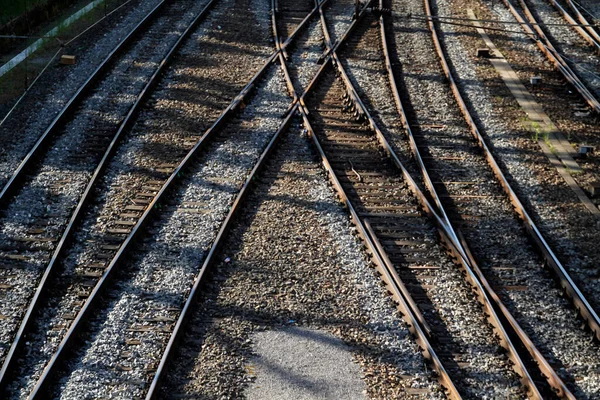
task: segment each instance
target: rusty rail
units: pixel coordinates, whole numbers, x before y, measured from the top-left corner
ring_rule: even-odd
[[[208,13],[217,0],[211,0],[190,24],[163,59],[141,92],[121,123],[86,187],[69,221],[36,289],[34,296],[30,302],[25,315],[21,323],[0,371],[0,391],[6,386],[7,377],[16,367],[15,363],[23,346],[24,338],[31,327],[33,316],[45,298],[46,284],[55,272],[55,266],[62,259],[64,251],[70,242],[75,229],[85,211],[92,200],[94,188],[117,150],[124,133],[135,121],[135,117],[141,106],[147,98],[159,80],[161,74],[169,64],[176,52],[195,27]]]
[[[556,275],[560,284],[571,299],[577,309],[594,333],[596,337],[600,339],[600,322],[598,316],[553,252],[515,193],[494,158],[477,127],[460,92],[446,59],[445,53],[441,45],[434,22],[430,20],[429,25],[436,50],[443,70],[458,104],[469,127],[479,146],[483,151],[489,164],[522,221],[526,230],[540,252],[544,260]],[[574,397],[526,335],[519,335],[523,343],[527,348],[532,356],[536,360],[551,386],[555,388],[562,397],[570,398]],[[511,325],[518,333],[522,330],[491,288],[478,268],[476,268],[477,273],[488,288],[487,291],[497,304]],[[428,0],[424,0],[427,15],[431,17],[431,11]],[[473,259],[461,236],[460,241],[464,244],[469,258]]]
[[[542,398],[540,394],[516,349],[510,339],[489,298],[496,304],[500,303],[499,299],[481,272],[461,235],[456,233],[447,215],[437,192],[430,178],[415,140],[402,102],[392,67],[391,59],[386,37],[386,27],[385,18],[382,14],[379,19],[381,38],[385,64],[391,89],[399,116],[404,126],[410,145],[411,150],[424,177],[427,187],[439,208],[440,215],[446,225],[448,237],[445,241],[465,271],[470,282],[477,292],[479,300],[488,314],[488,320],[496,329],[505,348],[514,364],[514,369],[521,377],[522,384],[529,389],[531,398]],[[557,382],[554,388],[568,392],[564,384],[534,346],[535,352],[541,358],[540,362],[545,366],[543,370],[552,382]],[[521,341],[533,346],[529,338],[516,322],[502,303],[500,308],[504,317],[511,323],[511,327],[516,330]],[[448,243],[450,238],[456,239],[455,243]],[[382,8],[383,0],[379,0]]]
[[[576,6],[571,0],[567,0],[572,11],[575,13],[581,24],[586,25],[583,27],[579,26],[579,24],[560,3],[555,0],[549,0],[552,5],[556,8],[565,19],[579,34],[579,35],[598,51],[600,51],[600,45],[598,36],[594,30],[580,12]]]
[[[423,176],[427,187],[440,209],[440,214],[445,221],[449,229],[457,240],[456,245],[462,250],[463,260],[459,259],[462,264],[467,262],[487,295],[499,309],[503,316],[509,323],[512,329],[517,335],[522,344],[527,348],[530,354],[537,363],[542,373],[547,379],[549,383],[561,397],[574,398],[566,386],[532,342],[528,336],[518,324],[515,319],[501,301],[481,271],[470,251],[461,233],[456,233],[445,212],[436,190],[430,178],[415,140],[402,102],[393,69],[386,37],[386,25],[384,16],[382,14],[380,21],[381,35],[387,73],[398,113],[405,129],[411,149]],[[518,354],[513,346],[509,351],[511,358]],[[516,371],[522,376],[527,369],[516,363],[516,368],[523,368],[522,372]],[[532,381],[526,382],[525,386],[535,386]],[[495,326],[499,322],[489,321]]]
[[[134,241],[142,232],[150,220],[153,211],[167,193],[181,180],[182,173],[191,163],[197,154],[222,127],[230,116],[234,113],[248,96],[258,81],[264,74],[268,68],[276,59],[286,47],[290,45],[298,32],[306,26],[307,18],[300,24],[281,47],[269,56],[263,65],[221,114],[176,168],[144,212],[109,264],[102,277],[97,284],[74,320],[61,343],[58,350],[52,357],[33,390],[30,398],[43,398],[51,378],[60,365],[66,354],[68,349],[76,340],[75,338],[97,304],[101,294],[105,289],[113,275],[117,265],[129,250]],[[309,15],[314,15],[316,8]],[[296,107],[293,104],[290,112]]]
[[[527,23],[516,9],[510,0],[503,0],[505,4],[518,22],[519,22],[528,35],[534,39],[538,47],[563,75],[568,82],[576,89],[592,109],[600,113],[600,103],[568,65],[551,43],[529,10],[523,0],[519,0],[524,11],[531,23]],[[431,13],[428,11],[428,17],[431,17]],[[430,21],[429,23],[431,27],[434,23]],[[535,30],[532,30],[532,25]]]
[[[499,319],[484,289],[470,266],[467,253],[465,253],[447,217],[440,200],[435,191],[431,191],[436,202],[440,207],[440,211],[434,209],[405,168],[370,114],[352,84],[334,50],[333,57],[337,68],[347,90],[361,114],[365,116],[371,128],[375,133],[381,145],[393,162],[402,172],[412,191],[419,200],[429,217],[433,219],[443,241],[457,259],[466,273],[468,280],[477,293],[480,302],[486,310],[489,321],[495,329],[504,348],[508,351],[509,357],[513,362],[515,370],[520,376],[523,384],[529,391],[532,398],[542,398],[538,390]],[[378,251],[381,260],[393,278],[399,280],[391,264],[386,262],[386,256],[377,245],[377,239],[370,233],[375,248],[370,251]],[[383,15],[380,19],[382,37],[386,59],[386,65],[390,65],[384,33]],[[410,307],[413,300],[409,294],[405,300]],[[415,318],[419,320],[420,311],[415,312]],[[421,159],[422,171],[428,177]],[[396,101],[403,110],[402,105],[398,97]],[[369,230],[367,221],[365,221],[366,228]],[[380,10],[384,8],[380,1]],[[391,81],[394,88],[396,81]],[[410,128],[405,118],[406,126]],[[399,285],[400,292],[404,293]],[[438,216],[439,211],[443,217]]]
[[[587,30],[589,34],[596,42],[596,43],[600,44],[600,36],[593,25],[584,17],[576,3],[572,0],[566,0],[568,4],[571,9],[575,14],[582,25],[585,25]]]
[[[48,149],[47,143],[55,136],[57,131],[66,121],[69,115],[74,112],[83,99],[92,89],[92,87],[108,69],[112,62],[120,55],[147,24],[154,18],[160,15],[160,11],[168,2],[163,0],[147,14],[105,58],[86,80],[69,100],[50,124],[18,166],[0,192],[0,208],[4,208],[19,189],[22,184],[25,180],[28,172],[36,162],[45,154]]]

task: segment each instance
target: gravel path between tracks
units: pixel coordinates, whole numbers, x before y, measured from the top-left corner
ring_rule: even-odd
[[[466,375],[465,385],[459,385],[465,396],[475,398],[498,398],[504,395],[522,398],[523,394],[519,378],[512,369],[512,364],[500,347],[500,343],[475,296],[472,287],[468,284],[456,265],[450,262],[443,256],[444,250],[441,246],[435,246],[437,253],[430,258],[447,261],[439,264],[442,268],[432,273],[435,279],[425,279],[421,284],[425,286],[433,285],[434,289],[425,291],[445,322],[448,335],[456,340],[451,349],[460,349],[462,363],[470,364],[460,368]],[[386,137],[395,139],[394,142],[404,155],[408,153],[408,141],[404,139],[406,135],[402,132],[392,94],[390,90],[382,52],[379,25],[378,21],[372,18],[369,23],[363,23],[357,28],[356,35],[363,35],[354,47],[344,48],[342,53],[342,62],[351,78],[363,93],[369,108],[373,111],[378,110],[373,114]],[[412,105],[420,110],[424,107],[430,109],[445,110],[446,106],[439,103],[426,103],[434,99],[425,98],[420,102]],[[446,99],[442,99],[439,90],[428,87],[442,103]],[[428,119],[419,119],[420,123]]]
[[[228,22],[232,15],[230,8],[235,6],[236,12],[245,13],[253,5],[249,2],[232,0],[219,2],[182,47],[152,96],[153,100],[142,109],[138,118],[139,122],[124,140],[100,185],[99,195],[93,209],[84,216],[82,226],[75,235],[75,243],[71,248],[56,286],[62,288],[58,298],[49,301],[43,318],[39,318],[34,336],[29,339],[31,346],[26,360],[20,360],[22,381],[15,381],[16,388],[31,384],[55,350],[66,331],[64,316],[79,308],[74,306],[78,301],[76,279],[73,274],[78,275],[87,272],[84,266],[98,261],[96,254],[103,251],[98,247],[104,242],[103,238],[116,221],[123,220],[120,216],[138,192],[148,192],[142,188],[151,179],[166,179],[167,174],[156,172],[157,167],[164,163],[178,163],[233,98],[264,62],[271,49],[268,40],[269,32],[263,21],[250,35],[237,29],[234,23]],[[224,72],[236,70],[236,75]],[[249,24],[251,20],[247,18],[244,23]]]
[[[582,397],[589,396],[598,391],[597,358],[598,349],[596,344],[591,343],[589,335],[580,330],[572,308],[555,287],[547,273],[540,271],[540,264],[531,265],[527,260],[531,255],[522,260],[521,265],[530,265],[529,269],[519,268],[515,277],[516,285],[523,284],[529,286],[527,291],[498,291],[504,301],[510,302],[509,306],[522,325],[551,363],[558,363],[557,372],[562,376],[579,381],[569,382],[576,395]],[[455,70],[461,81],[461,87],[468,101],[476,112],[476,117],[483,128],[484,135],[488,136],[495,131],[499,138],[504,126],[493,118],[492,99],[479,79],[469,59],[469,54],[457,36],[452,34],[455,30],[451,25],[443,25],[442,30],[447,34],[442,36],[447,48]],[[413,68],[424,68],[419,72],[435,76],[441,74],[432,45],[427,33],[423,31],[427,41],[422,43],[428,51],[419,53],[408,43],[398,38],[397,48],[402,51],[406,60],[415,55],[428,58],[419,63],[414,59],[410,62],[403,62],[408,77]],[[450,10],[462,10],[458,6],[447,1],[438,1],[433,5],[439,7],[439,15],[454,16]],[[525,251],[528,247],[525,241],[516,237],[499,240],[494,246],[513,242]],[[524,168],[523,180],[530,174],[524,165],[516,165],[512,178],[519,179],[518,171]],[[499,261],[504,259],[502,247],[489,247],[497,253]],[[423,92],[420,88],[417,93],[439,93],[439,90]],[[418,15],[424,10],[420,7],[412,13]],[[436,114],[443,113],[440,108],[436,107]],[[524,257],[525,253],[521,255],[513,252],[513,256]],[[426,29],[426,24],[421,24],[420,29]],[[519,229],[515,227],[512,231],[518,234]],[[448,129],[456,123],[447,124]],[[498,139],[500,144],[508,142]],[[411,42],[415,43],[415,38],[411,37]],[[478,211],[469,214],[479,215]],[[525,252],[532,254],[531,249]],[[457,115],[454,119],[459,123]],[[465,166],[468,160],[462,162]],[[444,81],[440,78],[439,84]]]
[[[332,45],[336,43],[346,31],[352,22],[352,18],[354,11],[355,0],[330,0],[326,7],[323,9],[329,32]]]
[[[290,56],[290,60],[287,65],[291,76],[291,80],[295,83],[301,84],[297,89],[299,96],[304,91],[312,79],[314,75],[320,66],[317,62],[322,54],[324,49],[323,42],[324,38],[319,19],[316,19],[310,23],[308,28],[303,31],[298,39],[297,43],[292,50],[287,52]]]
[[[207,155],[185,183],[183,189],[169,205],[179,210],[167,214],[150,229],[157,233],[143,248],[138,258],[128,266],[127,280],[119,281],[111,292],[111,299],[106,311],[99,314],[94,323],[95,327],[93,337],[63,383],[62,397],[66,399],[93,398],[111,395],[131,397],[142,395],[147,388],[143,383],[146,377],[145,367],[159,361],[169,335],[158,331],[136,332],[127,331],[135,325],[145,325],[148,319],[159,317],[172,317],[172,310],[181,307],[202,261],[231,205],[235,195],[266,144],[281,123],[281,118],[288,106],[282,74],[271,69],[257,95],[239,117],[243,121],[236,131],[223,136],[225,140],[208,149]],[[186,202],[205,202],[204,212],[190,213],[182,212]],[[253,8],[261,20],[269,16],[263,4],[254,1]],[[134,335],[141,342],[132,348],[125,343]],[[127,365],[128,371],[115,371],[113,365]],[[132,353],[124,357],[126,349]]]
[[[139,4],[133,8],[117,22],[109,27],[106,32],[93,30],[69,46],[69,54],[76,54],[77,62],[74,66],[58,67],[47,72],[48,78],[43,78],[36,86],[28,97],[0,128],[0,183],[3,185],[51,122],[83,83],[87,80],[90,74],[127,34],[139,22],[158,4],[160,0],[140,0]],[[92,39],[88,35],[98,35]]]
[[[145,40],[139,41],[123,60],[117,64],[112,75],[101,84],[98,89],[84,104],[81,111],[66,127],[63,134],[49,151],[41,167],[15,198],[2,216],[0,235],[4,246],[0,254],[3,259],[15,254],[25,258],[21,261],[26,265],[5,268],[0,271],[10,288],[2,292],[0,299],[0,314],[9,317],[0,320],[0,336],[2,344],[0,348],[0,358],[4,357],[11,340],[12,335],[34,288],[56,242],[51,245],[44,241],[41,246],[34,241],[31,247],[20,250],[16,241],[21,238],[36,239],[36,232],[31,229],[41,229],[44,236],[51,238],[59,238],[99,159],[97,153],[87,152],[86,141],[94,137],[93,127],[105,127],[109,124],[116,125],[128,110],[149,77],[168,50],[193,18],[201,9],[203,2],[197,2],[190,7],[181,8],[177,22],[168,17],[162,18],[159,24],[169,24],[171,35],[158,44]],[[147,60],[137,65],[136,59]],[[141,51],[147,53],[142,58]]]
[[[588,43],[573,29],[567,26],[553,25],[546,25],[545,32],[550,35],[549,39],[554,41],[554,45],[571,67],[592,91],[597,99],[600,95],[600,59],[596,53],[590,48]],[[539,23],[554,24],[566,24],[567,22],[557,10],[546,0],[527,0],[528,6]]]
[[[205,288],[198,309],[191,318],[189,329],[176,356],[181,361],[169,375],[168,393],[184,393],[193,397],[224,398],[240,397],[244,388],[252,382],[252,371],[247,368],[253,355],[251,336],[254,332],[297,326],[326,331],[342,339],[353,351],[355,360],[360,363],[370,398],[413,398],[411,389],[425,388],[428,393],[419,398],[443,398],[406,328],[375,273],[368,265],[358,239],[351,234],[353,229],[328,184],[326,176],[316,161],[307,138],[297,124],[286,135],[247,202],[246,210],[224,246],[221,259],[230,258],[230,263],[221,262],[210,285]]]

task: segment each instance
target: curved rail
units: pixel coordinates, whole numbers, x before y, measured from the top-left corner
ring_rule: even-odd
[[[123,258],[136,238],[143,233],[145,227],[151,220],[150,215],[154,210],[159,208],[161,202],[168,192],[174,188],[179,181],[183,179],[183,173],[192,162],[197,154],[219,130],[225,122],[248,96],[258,80],[262,77],[279,52],[275,52],[270,57],[242,90],[201,138],[174,170],[165,183],[148,206],[109,264],[101,278],[80,310],[62,341],[57,352],[53,356],[36,385],[30,398],[44,398],[44,394],[53,373],[57,369],[67,350],[73,343],[77,334],[85,321],[89,318],[92,311],[99,299],[101,293],[116,270],[116,266]]]
[[[46,129],[19,165],[0,192],[0,208],[5,207],[15,193],[19,190],[20,186],[26,178],[27,172],[48,149],[47,143],[52,139],[58,129],[75,110],[87,93],[91,90],[93,85],[108,68],[113,61],[118,57],[149,22],[152,18],[160,16],[160,11],[168,2],[163,0],[147,14],[145,18],[135,26],[123,40],[115,47],[92,73],[88,79],[84,82]]]
[[[596,338],[600,339],[600,320],[597,314],[551,249],[534,222],[513,190],[494,158],[473,119],[461,94],[448,64],[438,36],[434,22],[430,20],[429,25],[434,43],[442,68],[458,104],[469,127],[479,146],[483,151],[487,161],[524,224],[526,230],[540,252],[546,263],[556,275],[562,288],[571,299],[576,308],[594,333]],[[424,0],[426,13],[431,18],[431,9],[428,0]]]
[[[419,200],[425,211],[434,222],[443,241],[453,254],[465,272],[467,279],[475,290],[479,301],[486,311],[490,323],[495,329],[502,345],[507,351],[510,359],[514,364],[514,368],[521,378],[521,382],[528,390],[531,398],[541,399],[542,397],[496,313],[493,306],[477,276],[471,268],[468,254],[463,249],[461,243],[458,239],[435,190],[431,192],[436,202],[440,207],[439,211],[434,209],[404,166],[368,111],[352,84],[335,51],[333,56],[342,79],[353,101],[361,113],[365,116],[381,145],[397,167],[401,170],[412,191]],[[376,249],[369,249],[373,252],[378,252],[390,274],[398,280],[400,280],[391,264],[386,261],[387,256],[377,244],[377,240],[369,228],[367,220],[365,225],[375,244]],[[385,37],[385,28],[382,14],[379,19],[386,66],[388,66],[388,72],[391,72],[391,65]],[[422,171],[427,178],[430,178],[417,151],[417,159],[423,167]],[[391,80],[392,92],[398,94],[395,80]],[[410,127],[404,114],[402,113],[403,122],[410,132]],[[410,307],[412,300],[409,294],[405,299]],[[396,103],[403,110],[399,97],[395,97]],[[384,9],[382,0],[380,0],[379,7],[382,13]],[[420,313],[414,313],[417,320]],[[430,183],[432,189],[434,184]]]
[[[282,64],[287,85],[293,100],[285,119],[254,167],[238,195],[231,209],[222,225],[216,238],[199,272],[196,277],[194,285],[190,292],[164,352],[150,387],[146,395],[146,400],[156,398],[160,382],[165,373],[168,363],[188,317],[188,313],[198,293],[205,274],[213,262],[213,258],[217,253],[232,222],[236,215],[254,177],[271,153],[279,138],[288,126],[298,110],[303,110],[303,101],[298,97],[291,81],[286,67],[283,50],[291,43],[290,39],[305,26],[317,10],[316,6],[311,12],[299,25],[287,41],[282,44],[277,33],[276,20],[273,13],[272,21],[275,38],[275,44],[277,51],[273,56],[277,56]],[[313,80],[313,83],[332,59],[328,58],[319,70]],[[311,83],[304,93],[309,93],[312,89]],[[276,1],[272,0],[272,9],[275,10]]]
[[[160,79],[161,74],[169,64],[178,49],[197,25],[207,14],[217,0],[210,0],[207,4],[181,35],[161,62],[131,107],[118,129],[86,187],[69,221],[36,289],[35,293],[29,305],[0,371],[0,391],[4,388],[11,371],[15,370],[15,363],[23,346],[23,342],[32,322],[32,318],[36,311],[43,301],[46,284],[54,273],[54,267],[62,258],[64,252],[70,241],[79,221],[92,199],[92,195],[96,185],[117,150],[124,131],[134,124],[135,118],[140,107],[147,98]]]
[[[411,150],[424,177],[427,188],[440,209],[440,213],[446,222],[449,229],[457,238],[457,244],[463,251],[466,260],[475,274],[480,284],[508,322],[514,332],[536,362],[542,373],[546,378],[551,387],[555,389],[560,397],[571,399],[575,398],[548,362],[539,351],[497,295],[483,274],[471,253],[461,233],[456,233],[450,221],[447,217],[438,194],[430,178],[415,140],[402,102],[394,73],[386,36],[386,24],[383,14],[380,18],[381,35],[387,73],[397,110],[408,138]],[[508,355],[518,357],[518,353],[511,344]],[[523,382],[526,386],[531,385],[535,386],[533,382]],[[490,321],[495,327],[497,323],[503,325],[498,321]],[[522,364],[515,363],[518,369]],[[527,369],[523,366],[523,373]],[[522,376],[522,372],[517,371]]]
[[[400,279],[392,273],[393,269],[383,258],[366,226],[359,217],[354,206],[346,194],[333,169],[313,129],[308,117],[308,111],[302,106],[301,111],[304,124],[314,144],[333,185],[342,201],[348,209],[359,234],[372,256],[376,267],[392,296],[397,304],[409,329],[422,351],[424,357],[430,360],[441,384],[447,390],[450,399],[461,399],[462,397],[430,343],[427,335],[419,323],[419,319],[398,284]],[[337,59],[336,46],[332,47],[322,8],[320,8],[321,22],[328,49],[329,60],[335,61]],[[373,2],[369,2],[352,25],[353,27],[362,18],[365,10]],[[309,87],[316,86],[317,77],[314,78]],[[326,66],[325,63],[319,71],[323,71]],[[337,60],[338,72],[341,65]],[[306,93],[301,96],[300,101],[304,99]],[[404,170],[406,177],[408,172]]]
[[[214,241],[195,279],[194,284],[186,300],[162,357],[146,397],[147,400],[155,398],[159,383],[165,372],[167,363],[172,355],[175,342],[179,339],[188,316],[188,311],[190,310],[200,291],[200,286],[204,283],[204,279],[206,272],[213,262],[224,241],[224,239],[250,190],[250,187],[258,172],[264,165],[269,156],[273,151],[281,136],[282,132],[286,130],[294,116],[295,112],[298,107],[298,103],[296,103],[263,152],[244,183],[223,223],[222,224]]]
[[[551,61],[567,80],[580,94],[592,109],[600,113],[600,103],[583,83],[579,77],[575,74],[546,36],[539,24],[529,10],[523,0],[519,0],[521,5],[531,24],[526,22],[514,6],[510,0],[503,0],[504,3],[529,36],[533,38],[540,49],[546,56]],[[426,15],[431,18],[431,12]],[[434,23],[430,20],[430,26]],[[531,25],[536,31],[532,30]]]
[[[113,275],[117,265],[127,252],[134,241],[143,231],[150,219],[150,215],[166,194],[181,180],[182,172],[192,163],[196,155],[222,127],[227,119],[234,113],[248,96],[258,81],[283,50],[291,43],[298,33],[306,24],[307,18],[295,30],[281,47],[270,56],[263,65],[205,133],[172,173],[163,186],[148,206],[109,264],[101,278],[71,324],[57,351],[53,356],[38,381],[32,393],[31,398],[43,398],[46,389],[50,384],[51,378],[65,356],[68,348],[72,345],[81,327],[90,316],[102,293]],[[311,12],[311,16],[317,11],[316,7]]]

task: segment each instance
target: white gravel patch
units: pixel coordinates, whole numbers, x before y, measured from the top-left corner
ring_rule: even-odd
[[[245,393],[249,400],[278,399],[296,399],[300,398],[308,400],[339,399],[364,399],[364,383],[360,378],[360,368],[352,362],[350,348],[338,338],[326,332],[304,328],[290,327],[282,330],[260,332],[252,336],[254,344],[253,349],[257,355],[251,362],[255,369],[256,380]]]

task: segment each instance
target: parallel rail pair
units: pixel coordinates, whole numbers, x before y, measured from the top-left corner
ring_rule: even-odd
[[[52,378],[69,351],[77,342],[78,336],[95,309],[102,294],[108,286],[117,265],[130,250],[136,237],[140,236],[143,229],[151,219],[152,212],[172,190],[180,180],[181,173],[187,169],[200,151],[215,135],[248,97],[268,68],[293,40],[296,35],[306,24],[309,18],[317,12],[316,6],[284,43],[279,43],[277,50],[269,57],[260,69],[176,168],[158,192],[145,208],[143,213],[115,255],[110,261],[103,274],[70,326],[57,351],[53,356],[31,394],[31,398],[42,398],[52,383]],[[34,322],[32,316],[41,305],[49,277],[56,273],[53,268],[74,231],[79,219],[89,202],[95,184],[102,175],[103,170],[116,150],[119,136],[115,137],[111,145],[97,169],[80,202],[55,252],[51,263],[45,271],[43,280],[38,287],[34,300],[30,305],[4,365],[2,379],[7,379],[10,370],[23,346],[24,337]],[[294,102],[281,127],[275,134],[240,191],[207,256],[178,320],[157,370],[148,394],[148,398],[153,397],[173,345],[181,331],[188,310],[194,299],[207,267],[211,262],[242,201],[246,195],[252,179],[272,151],[282,131],[286,129],[298,106],[298,102]],[[158,81],[159,75],[178,48],[200,20],[204,17],[215,1],[211,1],[183,34],[165,59],[135,103],[119,130],[118,135],[129,127],[139,106],[151,91]],[[39,144],[19,170],[18,176],[23,176],[31,163],[42,154]],[[58,125],[70,109],[66,108],[52,125]],[[18,179],[11,179],[11,189],[16,188]],[[44,139],[48,140],[54,131],[49,129]],[[80,98],[75,96],[69,104],[77,102]],[[6,189],[6,200],[12,192]],[[0,385],[6,385],[6,380],[0,380]]]
[[[557,258],[526,211],[501,171],[473,120],[463,99],[445,58],[445,54],[439,41],[434,24],[430,23],[433,39],[445,73],[450,83],[453,93],[473,134],[498,180],[515,208],[531,238],[547,263],[558,277],[558,281],[572,300],[578,310],[594,333],[598,337],[598,316]],[[549,384],[560,397],[575,398],[531,341],[502,303],[481,272],[462,237],[455,232],[446,215],[425,169],[420,154],[417,159],[422,168],[426,183],[439,207],[439,218],[441,226],[451,243],[450,247],[455,246],[457,255],[468,267],[473,269],[476,285],[484,288],[483,293],[493,300],[493,308],[497,307],[502,316],[507,319],[512,329],[533,358],[537,362],[542,373],[547,379]],[[376,263],[385,266],[384,276],[391,281],[391,268],[386,266],[385,257],[377,247],[376,240],[367,224],[362,224],[358,213],[345,193],[341,183],[335,174],[335,170],[327,159],[326,153],[318,143],[317,135],[312,135],[338,191],[350,210],[363,238],[374,255]],[[339,72],[356,107],[367,119],[374,130],[378,131],[344,73],[342,67],[336,63]],[[524,379],[524,383],[529,389],[532,397],[542,398],[516,353],[509,351],[516,364],[517,370]],[[419,311],[410,310],[411,299],[404,298],[403,313],[411,315],[409,324],[425,329],[426,325],[419,322]],[[443,378],[444,384],[451,392],[455,389],[442,369],[437,367]],[[386,62],[391,82],[394,80],[388,53],[386,56]],[[396,283],[396,300],[403,295],[402,284]],[[402,108],[397,89],[393,83],[396,100],[399,110],[403,114]],[[413,151],[417,154],[418,150],[413,138],[411,136]],[[427,345],[421,341],[420,345],[431,355]],[[431,16],[430,5],[426,2],[427,13]],[[382,21],[382,36],[385,41],[385,29]],[[307,117],[305,123],[314,134]],[[404,123],[408,127],[407,118],[403,116]],[[389,153],[389,145],[383,147]],[[440,364],[437,359],[433,364]],[[422,336],[417,332],[417,336]]]
[[[521,7],[529,23],[523,17],[511,0],[503,0],[505,4],[515,18],[521,25],[527,34],[534,39],[537,45],[550,62],[553,63],[565,78],[577,91],[587,103],[596,113],[600,112],[600,102],[595,94],[586,85],[565,59],[561,53],[557,50],[540,25],[540,21],[537,20],[524,0],[518,0]],[[587,21],[573,1],[568,0],[570,7],[583,27],[576,26],[576,30],[589,44],[595,48],[597,52],[600,52],[600,39],[594,27]],[[578,25],[578,22],[555,0],[549,0],[559,11],[570,24]]]

